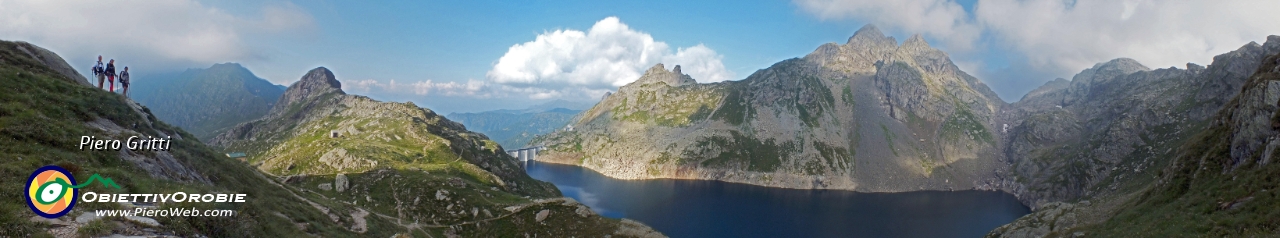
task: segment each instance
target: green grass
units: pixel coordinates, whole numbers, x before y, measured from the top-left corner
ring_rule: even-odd
[[[953,141],[972,138],[990,145],[994,146],[995,142],[994,138],[976,116],[971,112],[969,108],[957,102],[956,106],[957,110],[951,117],[944,121],[941,127],[941,138]]]
[[[732,125],[740,125],[745,122],[754,117],[755,112],[749,99],[745,89],[746,85],[742,83],[732,83],[725,88],[726,94],[724,98],[724,102],[720,105],[718,110],[711,117],[711,118],[723,121]]]
[[[884,135],[885,135],[885,139],[889,146],[890,151],[894,154],[895,157],[899,155],[896,148],[894,140],[895,135],[883,124],[880,124],[880,128],[881,128]]]
[[[844,148],[835,147],[822,142],[814,142],[814,146],[818,151],[822,158],[829,168],[837,168],[844,169],[846,164],[851,164],[853,156],[849,151]]]
[[[817,128],[821,127],[820,120],[822,116],[829,108],[833,108],[835,104],[835,100],[829,88],[824,85],[821,79],[807,76],[795,75],[791,77],[797,77],[803,86],[796,95],[794,108],[795,107],[801,120],[810,128]],[[807,103],[801,101],[799,97],[806,94],[812,96],[816,96],[818,100]]]
[[[777,144],[771,140],[760,141],[735,131],[731,131],[731,137],[718,136],[702,138],[697,143],[697,148],[718,148],[722,151],[714,157],[706,158],[692,158],[696,160],[701,160],[700,164],[705,167],[725,166],[745,164],[748,171],[767,172],[774,172],[781,163],[781,158],[789,156],[795,148],[792,142]],[[685,153],[687,157],[695,157],[690,155],[694,153]]]
[[[77,233],[79,235],[89,237],[95,237],[109,235],[112,230],[111,225],[107,223],[107,218],[103,218],[89,222],[78,228]]]
[[[722,103],[724,93],[714,86],[702,85],[690,85],[678,87],[668,87],[664,85],[645,85],[645,87],[661,87],[659,88],[643,88],[631,91],[636,99],[633,104],[624,98],[619,105],[610,109],[614,120],[644,123],[650,123],[654,125],[670,127],[677,127],[686,126],[692,123],[706,119],[711,113],[711,108]]]
[[[853,105],[855,104],[855,100],[853,94],[852,94],[850,86],[846,86],[842,87],[842,92],[841,97],[842,101],[848,105]]]

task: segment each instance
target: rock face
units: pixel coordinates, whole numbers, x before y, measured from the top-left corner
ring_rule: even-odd
[[[1160,82],[1171,89],[1137,94],[1133,96],[1157,98],[1180,96],[1172,110],[1160,107],[1160,100],[1135,104],[1129,107],[1145,107],[1158,113],[1129,113],[1134,117],[1169,112],[1171,119],[1186,122],[1168,122],[1149,116],[1136,127],[1146,126],[1148,131],[1104,134],[1089,139],[1105,140],[1112,145],[1090,148],[1078,153],[1093,154],[1094,163],[1112,167],[1076,174],[1043,170],[1039,176],[1056,176],[1077,181],[1087,197],[1097,202],[1081,202],[1064,206],[1059,203],[1050,203],[1043,209],[993,231],[989,236],[1020,237],[1049,235],[1104,234],[1123,237],[1146,236],[1181,236],[1244,237],[1273,235],[1279,232],[1274,221],[1261,217],[1270,217],[1280,203],[1278,199],[1260,199],[1280,196],[1275,187],[1275,174],[1280,173],[1280,166],[1270,160],[1280,153],[1275,148],[1280,134],[1280,36],[1271,36],[1264,45],[1251,43],[1236,51],[1218,56],[1208,68],[1189,65],[1186,71],[1166,69],[1130,74],[1129,78],[1151,78],[1162,71],[1187,74],[1182,77],[1168,77]],[[1041,164],[1054,165],[1065,163],[1092,165],[1077,161],[1083,159],[1069,155],[1056,158],[1065,162]],[[1109,157],[1114,150],[1139,151],[1124,157]],[[1233,96],[1226,100],[1214,99],[1214,92]],[[1186,133],[1160,134],[1168,130],[1190,130]],[[1158,157],[1141,152],[1155,149]],[[1223,92],[1237,84],[1240,89]],[[1126,135],[1141,140],[1123,140]],[[1074,191],[1069,188],[1058,188],[1062,191]],[[1060,219],[1087,216],[1083,219]],[[1175,90],[1188,90],[1178,94]]]
[[[881,192],[922,190],[969,189],[995,181],[997,172],[1008,167],[999,161],[998,135],[995,131],[996,111],[1005,105],[983,83],[959,70],[943,52],[932,48],[917,35],[899,45],[870,25],[860,30],[845,45],[825,44],[805,57],[783,61],[739,81],[699,84],[675,67],[669,71],[662,65],[653,66],[638,80],[620,88],[569,124],[573,130],[563,130],[535,139],[531,144],[549,146],[550,152],[539,155],[539,160],[579,164],[610,176],[628,179],[663,178],[711,179],[792,188],[826,188]]]
[[[638,80],[640,84],[658,83],[659,82],[667,84],[669,86],[677,87],[679,86],[696,84],[696,81],[688,75],[682,73],[679,65],[676,65],[671,71],[667,71],[663,64],[660,63],[647,70],[641,77],[642,81]]]
[[[345,95],[341,88],[341,84],[334,76],[331,71],[323,67],[319,67],[310,71],[304,75],[302,79],[289,87],[279,99],[272,109],[271,113],[283,113],[288,112],[287,108],[297,103],[314,99],[321,96],[326,96],[330,94]]]
[[[1220,55],[1207,68],[1189,63],[1187,69],[1150,69],[1131,59],[1122,58],[1098,64],[1075,75],[1071,81],[1057,80],[1047,83],[1001,111],[1001,123],[1010,125],[1004,153],[1012,164],[1011,177],[1006,180],[1005,187],[1033,207],[1056,201],[1072,201],[1100,195],[1132,192],[1133,184],[1149,184],[1158,170],[1166,166],[1183,142],[1203,129],[1216,112],[1234,96],[1266,55],[1280,53],[1280,40],[1273,36],[1264,44],[1250,43],[1232,52]],[[1243,145],[1247,148],[1262,148],[1262,145]]]

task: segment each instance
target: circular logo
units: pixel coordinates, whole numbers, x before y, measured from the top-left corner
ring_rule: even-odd
[[[79,195],[75,180],[71,173],[58,166],[50,165],[39,168],[33,172],[27,182],[26,188],[28,192],[26,197],[27,203],[34,213],[46,218],[57,218],[67,214],[76,203],[75,198]]]

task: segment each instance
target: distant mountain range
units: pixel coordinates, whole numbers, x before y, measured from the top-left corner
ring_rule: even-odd
[[[566,125],[584,108],[589,108],[590,104],[575,103],[562,100],[558,100],[533,106],[523,110],[498,110],[474,113],[451,113],[446,117],[463,124],[470,129],[484,134],[501,144],[504,148],[513,149],[525,147],[534,136],[549,133],[562,128]]]
[[[130,97],[148,107],[161,119],[183,128],[205,141],[228,128],[244,122],[259,118],[265,115],[284,91],[285,87],[273,84],[256,76],[247,69],[236,63],[215,64],[208,69],[190,69],[178,74],[162,74],[155,77],[136,77],[130,89]]]

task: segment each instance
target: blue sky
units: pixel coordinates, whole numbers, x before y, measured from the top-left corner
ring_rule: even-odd
[[[1251,41],[1264,41],[1266,35],[1280,34],[1280,17],[1264,9],[1280,9],[1280,1],[1258,0],[1213,1],[1109,0],[920,0],[898,1],[846,0],[748,1],[549,1],[527,2],[469,1],[403,1],[370,3],[355,1],[199,1],[195,0],[62,2],[21,0],[0,2],[0,39],[29,41],[55,51],[75,65],[91,65],[93,56],[102,54],[131,66],[136,75],[203,67],[222,62],[238,62],[269,81],[288,85],[310,69],[321,65],[333,70],[348,92],[391,101],[410,101],[443,113],[519,108],[556,99],[588,101],[626,81],[655,63],[681,63],[685,72],[704,82],[739,79],[779,61],[804,55],[826,42],[842,43],[864,24],[873,24],[901,41],[913,34],[922,34],[931,45],[948,52],[961,69],[983,80],[1006,101],[1016,101],[1026,92],[1052,78],[1066,78],[1096,63],[1119,57],[1132,57],[1152,68],[1180,67],[1187,62],[1209,64],[1213,55],[1225,53]]]
[[[739,1],[554,1],[555,5],[535,4],[504,4],[473,1],[447,2],[410,1],[371,7],[359,2],[296,3],[312,13],[320,29],[315,40],[282,44],[284,52],[327,51],[302,54],[283,54],[273,59],[276,63],[269,65],[244,64],[255,72],[278,83],[286,83],[299,77],[305,68],[323,65],[333,70],[344,81],[363,79],[409,81],[413,80],[460,81],[485,78],[485,74],[512,45],[531,41],[539,34],[560,29],[588,29],[596,22],[613,15],[633,29],[650,34],[656,40],[683,47],[703,44],[721,54],[726,68],[740,78],[784,59],[803,56],[825,42],[842,42],[864,23],[853,21],[824,21],[806,15],[787,1],[762,1],[751,3]],[[525,99],[510,100],[492,99],[495,105],[483,105],[490,108],[518,108],[528,105]],[[420,104],[443,111],[467,111],[421,99]],[[403,101],[431,95],[377,95],[387,100]],[[463,97],[443,97],[438,100],[476,100]],[[280,72],[269,68],[281,65],[290,66]]]

